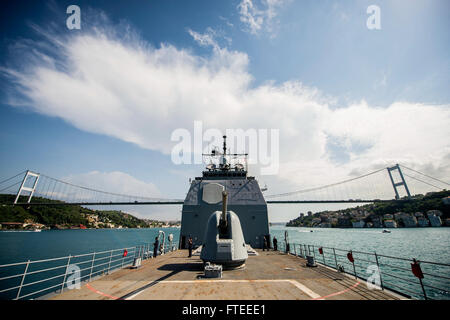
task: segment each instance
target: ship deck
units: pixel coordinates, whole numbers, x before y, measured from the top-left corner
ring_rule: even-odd
[[[203,272],[203,264],[198,255],[187,258],[187,250],[178,250],[155,258],[143,261],[141,266],[137,269],[125,268],[83,284],[80,289],[71,289],[49,299],[61,300],[109,300],[114,299],[137,300],[314,300],[385,300],[402,299],[397,294],[384,290],[369,290],[365,282],[348,275],[320,265],[312,268],[306,266],[306,259],[274,251],[255,250],[259,255],[249,256],[244,268],[233,270],[224,270],[221,279],[210,279],[202,278]]]

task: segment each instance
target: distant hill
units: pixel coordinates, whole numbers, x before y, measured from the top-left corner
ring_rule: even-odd
[[[121,211],[107,210],[93,210],[74,205],[63,205],[59,204],[54,206],[50,205],[41,206],[35,205],[27,207],[23,206],[12,206],[15,196],[6,194],[0,194],[0,223],[5,222],[21,222],[19,223],[31,222],[41,224],[50,227],[66,228],[76,226],[83,225],[89,228],[108,228],[112,227],[135,228],[143,228],[156,226],[158,221],[140,219],[132,215]],[[47,202],[62,203],[64,202],[35,197],[32,202]]]
[[[443,199],[450,196],[450,190],[444,190],[444,191],[428,193],[425,195],[415,195],[410,201],[397,201],[393,200],[388,202],[384,202],[369,204],[352,208],[333,211],[326,211],[318,212],[309,216],[301,216],[288,222],[285,226],[308,226],[312,225],[314,219],[324,215],[328,215],[337,213],[344,217],[348,217],[350,222],[352,211],[366,211],[370,213],[381,217],[386,214],[394,214],[398,212],[402,212],[412,214],[419,212],[425,213],[429,210],[438,210],[442,212],[442,219],[450,218],[450,205],[444,203]]]

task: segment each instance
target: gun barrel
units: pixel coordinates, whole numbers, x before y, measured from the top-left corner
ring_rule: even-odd
[[[222,205],[223,203],[221,219],[224,226],[228,225],[227,224],[226,216],[227,208],[227,199],[228,195],[226,191],[223,191],[222,194]]]

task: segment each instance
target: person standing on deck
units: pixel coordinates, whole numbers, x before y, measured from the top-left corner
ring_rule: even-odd
[[[158,253],[159,243],[158,237],[155,237],[154,248],[153,256],[155,259]]]
[[[273,239],[274,252],[275,251],[277,251],[277,240],[275,236]]]
[[[192,257],[192,252],[193,242],[191,236],[189,236],[188,243],[189,257]]]

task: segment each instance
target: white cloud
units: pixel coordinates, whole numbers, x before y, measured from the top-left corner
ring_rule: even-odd
[[[253,2],[256,0],[241,0],[237,8],[239,12],[240,17],[240,21],[246,25],[246,30],[252,34],[257,34],[264,30],[268,32],[273,36],[276,34],[274,28],[277,22],[275,18],[277,15],[277,11],[281,6],[287,2],[286,0],[264,0],[259,4],[257,5]]]
[[[54,192],[51,193],[53,198],[64,199],[78,199],[79,201],[108,202],[121,202],[146,201],[167,199],[167,196],[163,195],[154,183],[140,180],[126,173],[118,171],[106,172],[92,171],[87,173],[75,174],[60,178],[61,180],[76,185],[121,195],[126,195],[147,198],[145,199],[138,199],[131,197],[113,195],[96,193],[89,191],[81,191],[76,188],[62,188],[59,195]],[[104,206],[91,206],[90,209],[101,210],[120,210],[131,214],[139,218],[156,219],[165,221],[180,219],[180,206],[176,205],[171,206],[151,205],[121,205],[113,206],[108,205]]]
[[[2,69],[16,85],[15,103],[22,97],[21,104],[36,112],[61,118],[82,130],[107,135],[169,155],[175,143],[170,141],[171,133],[178,128],[192,129],[194,120],[202,120],[205,128],[217,128],[223,131],[227,128],[255,128],[280,129],[280,174],[276,177],[264,177],[272,193],[292,190],[338,181],[357,171],[363,173],[379,167],[400,162],[427,173],[430,168],[444,180],[450,176],[449,158],[450,114],[449,105],[428,105],[405,102],[398,102],[384,108],[371,106],[364,102],[338,108],[329,106],[333,101],[314,88],[305,87],[299,81],[288,81],[278,85],[271,83],[252,87],[252,76],[248,71],[249,58],[247,54],[220,47],[211,33],[200,34],[191,30],[190,34],[200,43],[215,48],[209,57],[201,57],[166,43],[155,49],[141,39],[119,36],[106,27],[90,32],[78,33],[66,38],[47,35],[54,47],[54,56],[28,40],[15,47],[21,50],[16,55],[22,66]],[[349,154],[350,162],[339,165],[333,162],[327,149],[327,139],[330,135],[341,142]],[[131,183],[128,192],[139,191],[138,183]],[[108,176],[111,180],[101,180],[104,187],[117,181]],[[353,147],[358,145],[365,145],[363,151]],[[157,190],[145,187],[149,193]],[[45,46],[51,45],[47,39]]]
[[[145,182],[137,179],[129,174],[119,171],[107,172],[91,171],[91,172],[66,176],[60,180],[71,183],[75,185],[81,186],[89,188],[122,195],[130,195],[148,198],[160,198],[162,197],[161,193],[156,186],[152,183]],[[96,198],[96,196],[100,197],[103,195],[86,192],[85,196]],[[121,197],[117,197],[117,201],[125,201]]]
[[[200,46],[207,47],[212,47],[214,51],[220,52],[222,49],[217,39],[224,39],[227,43],[227,45],[231,45],[232,39],[226,36],[223,31],[218,31],[208,27],[203,34],[192,30],[188,28],[187,31]]]
[[[194,38],[194,40],[202,46],[212,46],[215,50],[219,50],[219,46],[214,38],[215,38],[215,31],[211,28],[207,28],[206,32],[203,34],[198,33],[190,29],[188,29],[188,33]]]

